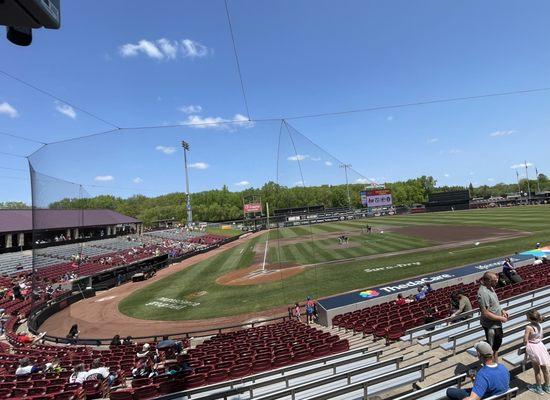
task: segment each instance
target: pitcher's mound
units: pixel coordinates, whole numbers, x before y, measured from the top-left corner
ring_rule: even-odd
[[[282,280],[298,274],[304,271],[304,267],[294,264],[266,265],[263,269],[261,264],[254,264],[247,268],[232,271],[216,279],[216,283],[223,285],[237,286],[242,285],[253,285],[265,283],[270,283]]]

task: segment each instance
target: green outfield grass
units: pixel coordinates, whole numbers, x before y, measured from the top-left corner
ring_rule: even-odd
[[[225,251],[210,259],[199,263],[135,292],[121,302],[119,308],[122,313],[137,318],[157,320],[178,320],[211,318],[264,310],[302,300],[308,295],[319,297],[372,286],[503,255],[532,248],[536,242],[550,243],[550,206],[533,206],[504,209],[491,209],[372,218],[367,221],[372,226],[402,226],[422,224],[467,225],[491,226],[532,232],[531,236],[501,241],[478,246],[467,246],[446,251],[422,248],[411,254],[386,257],[381,254],[379,258],[318,266],[306,269],[303,273],[274,283],[251,286],[223,286],[216,283],[218,277],[238,268],[245,268],[252,263],[254,255],[253,247],[265,242],[269,234],[263,234],[246,243]],[[364,220],[315,225],[310,228],[289,228],[269,233],[270,242],[279,237],[287,238],[308,235],[312,232],[320,233],[337,232],[348,229],[358,229],[366,224]],[[177,299],[191,299],[199,305],[178,310],[148,306],[146,304],[162,297]],[[376,273],[368,273],[364,270],[414,261],[419,262],[419,265]],[[312,243],[315,259],[327,261],[333,256],[329,250],[320,251],[313,235]],[[408,238],[396,236],[392,245],[413,245]],[[293,255],[297,261],[308,260],[306,252]],[[198,298],[193,295],[202,291],[208,292]]]
[[[243,232],[242,231],[233,229],[225,229],[209,227],[206,227],[206,232],[209,234],[214,234],[229,237],[231,237],[239,235]]]
[[[325,239],[319,239],[313,234],[311,240],[294,244],[278,245],[276,240],[271,242],[273,247],[269,248],[267,259],[269,263],[308,264],[361,257],[403,250],[426,247],[432,244],[428,241],[423,239],[392,233],[366,235],[358,234],[354,236],[349,236],[349,243],[346,245],[339,245],[337,239],[333,238]],[[334,224],[333,228],[340,228],[340,232],[348,228]]]

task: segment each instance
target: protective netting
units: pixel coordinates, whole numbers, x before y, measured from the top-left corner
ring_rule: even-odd
[[[346,259],[346,253],[331,255],[331,249],[339,249],[360,228],[351,220],[362,217],[352,209],[361,209],[359,192],[370,181],[355,171],[352,165],[336,158],[285,121],[240,122],[156,129],[125,129],[47,145],[29,157],[32,183],[34,236],[34,270],[38,285],[66,282],[63,288],[69,289],[72,281],[122,265],[107,260],[119,257],[134,259],[134,252],[149,252],[152,258],[162,252],[176,258],[209,240],[207,235],[226,237],[253,230],[260,231],[225,260],[204,266],[206,274],[190,275],[197,280],[177,289],[171,300],[186,301],[197,293],[208,292],[200,301],[201,307],[227,305],[227,310],[213,312],[190,309],[189,318],[263,309],[290,305],[319,295],[323,280],[319,269],[328,265],[327,261]],[[182,140],[187,144],[187,164],[194,226],[187,227],[185,158]],[[103,221],[100,210],[112,210],[138,221]],[[339,229],[321,226],[320,222],[346,222],[350,224]],[[157,306],[163,302],[153,296],[142,301]],[[245,304],[255,295],[263,297],[258,305]],[[214,284],[225,286],[219,293],[211,288]],[[158,310],[152,308],[145,316],[154,317]],[[61,209],[65,210],[62,219],[54,213]],[[253,211],[247,208],[252,204],[261,207]],[[93,287],[95,280],[86,282]]]

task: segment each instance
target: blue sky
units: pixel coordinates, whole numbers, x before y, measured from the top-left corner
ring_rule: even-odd
[[[193,147],[190,155],[192,190],[202,190],[227,184],[233,191],[277,179],[287,185],[345,182],[338,160],[349,163],[362,174],[351,173],[349,179],[355,182],[370,178],[380,182],[399,180],[430,173],[442,184],[514,182],[516,166],[526,160],[541,172],[550,173],[549,143],[550,91],[316,118],[289,119],[289,124],[329,152],[322,151],[294,132],[294,146],[285,128],[279,145],[280,118],[430,100],[546,87],[550,87],[549,2],[532,0],[527,7],[518,1],[398,1],[370,2],[233,0],[229,3],[251,118],[274,121],[247,123],[223,1],[133,1],[131,9],[126,2],[84,1],[62,3],[62,29],[58,31],[35,31],[33,46],[17,48],[4,39],[0,40],[0,68],[120,127],[132,127],[239,120],[238,124],[130,130],[47,146],[32,157],[34,168],[46,174],[85,185],[89,195],[104,193],[126,196],[136,193],[154,195],[183,189],[182,153],[178,142],[185,138]],[[93,118],[80,110],[56,101],[0,74],[0,130],[46,142],[56,141],[111,129],[110,125]],[[39,145],[0,135],[0,200],[30,200],[27,161],[1,152],[28,155]],[[44,202],[79,191],[76,185],[49,182],[38,187]]]

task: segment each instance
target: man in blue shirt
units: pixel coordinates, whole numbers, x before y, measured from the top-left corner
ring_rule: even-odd
[[[418,301],[423,300],[426,296],[427,293],[426,292],[422,287],[418,287],[417,292],[418,292],[415,296],[415,300]]]
[[[490,344],[482,341],[475,345],[478,357],[483,365],[476,375],[473,388],[469,390],[454,388],[448,388],[446,395],[451,400],[478,400],[487,398],[495,395],[504,393],[509,390],[510,375],[508,370],[501,364],[495,363],[493,359],[493,350]]]

